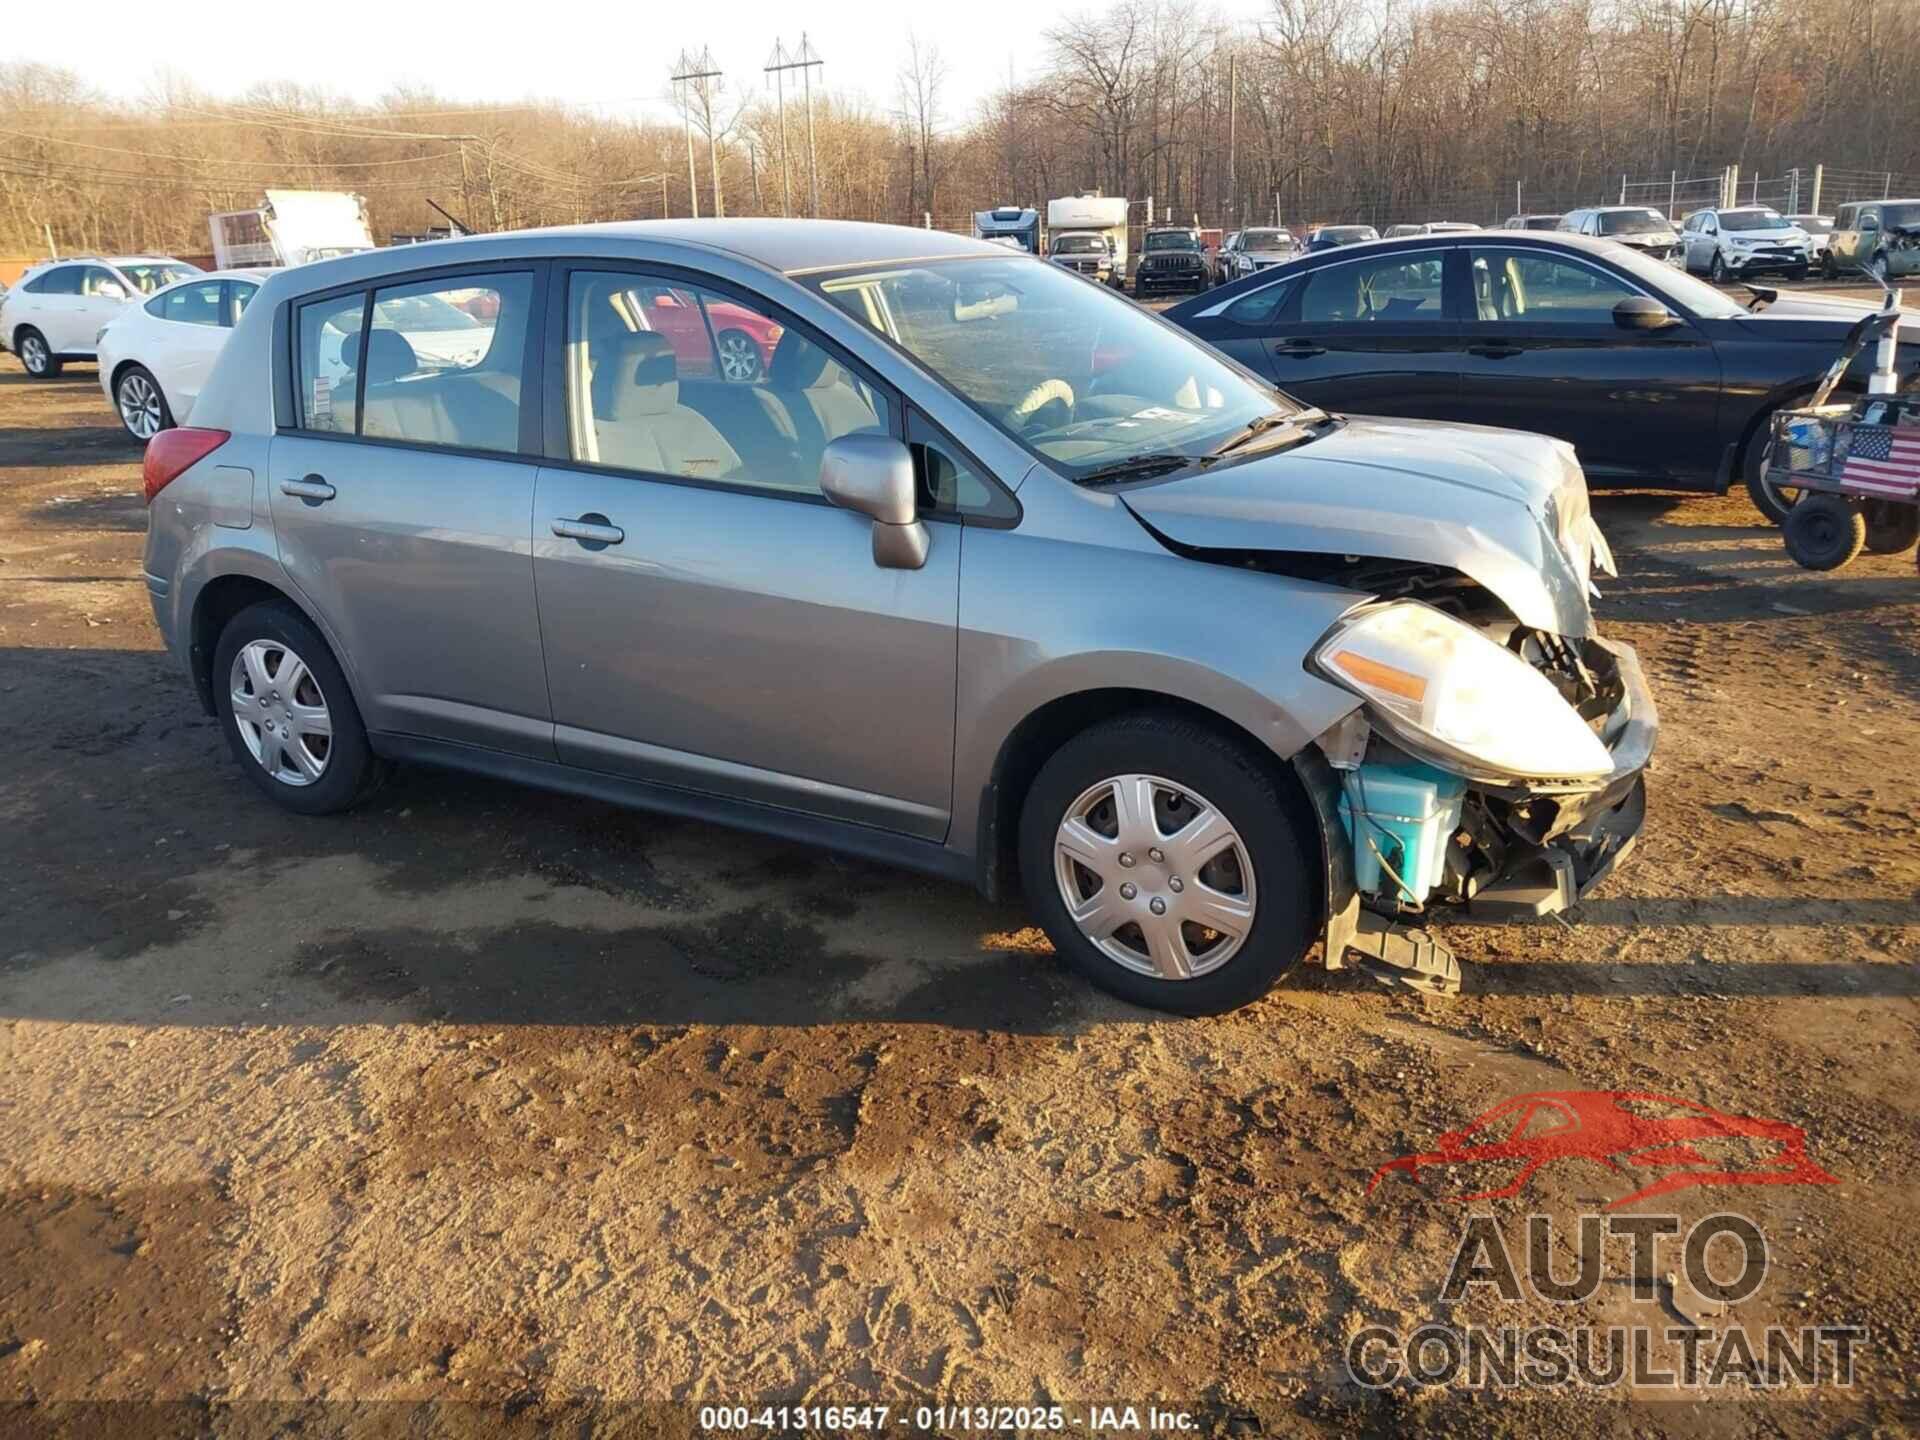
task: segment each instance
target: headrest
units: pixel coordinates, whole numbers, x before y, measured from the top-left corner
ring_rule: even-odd
[[[368,334],[367,353],[365,363],[367,384],[371,385],[393,381],[418,369],[417,355],[403,334],[391,329],[375,328]]]
[[[788,329],[782,336],[771,357],[768,373],[769,383],[776,388],[792,390],[806,390],[822,388],[839,382],[844,374],[824,349],[808,341],[795,331]]]
[[[624,332],[595,344],[593,383],[594,414],[604,419],[620,419],[669,412],[678,405],[677,362],[668,338],[653,332]]]

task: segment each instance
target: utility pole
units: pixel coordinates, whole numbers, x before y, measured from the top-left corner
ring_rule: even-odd
[[[712,89],[711,82],[719,78],[722,72],[715,68],[709,50],[704,48],[697,58],[684,50],[676,64],[676,73],[671,77],[674,81],[690,87],[697,83],[703,111],[703,119],[707,137],[714,212],[717,217],[724,216],[725,212],[717,164],[717,144],[714,132],[711,104]],[[691,111],[691,94],[683,89],[683,120],[686,128],[690,189],[694,188],[695,176],[690,117]],[[693,205],[694,218],[698,218],[697,193]]]
[[[784,73],[796,69],[802,72],[805,110],[808,181],[808,212],[814,219],[819,217],[819,200],[811,84],[812,70],[824,65],[804,31],[796,50],[789,51],[778,37],[765,71],[775,76],[777,103],[780,117],[781,155],[784,214],[790,210],[783,89]]]
[[[1228,62],[1229,122],[1227,224],[1233,228],[1238,228],[1237,189],[1237,51],[1229,54]]]

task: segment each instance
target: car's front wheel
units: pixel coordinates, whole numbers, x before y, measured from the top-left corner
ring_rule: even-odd
[[[21,330],[16,338],[16,352],[29,376],[38,379],[49,379],[57,377],[61,373],[62,362],[55,358],[46,340],[35,328],[27,327]]]
[[[347,809],[376,788],[384,769],[372,752],[344,673],[317,629],[287,601],[272,601],[249,606],[224,626],[215,648],[212,677],[217,711],[234,754],[251,781],[282,808],[313,816]]]
[[[1722,256],[1717,250],[1711,258],[1708,274],[1710,280],[1716,284],[1725,284],[1727,280],[1727,270]]]
[[[116,406],[124,426],[132,437],[143,442],[149,440],[162,429],[171,428],[176,423],[157,381],[149,371],[137,364],[128,366],[116,381],[114,387]]]
[[[1878,253],[1871,258],[1868,268],[1870,276],[1881,283],[1886,283],[1889,278],[1889,262],[1885,253]]]
[[[1024,800],[1018,855],[1027,900],[1061,956],[1099,987],[1135,1004],[1190,1015],[1216,1014],[1245,1005],[1265,993],[1309,949],[1320,913],[1309,878],[1320,872],[1317,845],[1273,774],[1249,747],[1201,724],[1173,715],[1147,712],[1106,721],[1069,741],[1046,762]]]

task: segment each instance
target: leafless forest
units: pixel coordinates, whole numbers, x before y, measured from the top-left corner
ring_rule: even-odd
[[[1513,209],[1552,210],[1617,198],[1625,175],[1640,203],[1705,203],[1726,165],[1760,182],[1759,198],[1783,202],[1790,175],[1826,166],[1823,205],[1920,184],[1920,3],[1898,0],[1275,0],[1257,21],[1230,23],[1184,0],[1127,0],[1031,37],[1040,77],[988,94],[958,93],[934,42],[902,33],[898,72],[855,90],[829,69],[813,99],[818,214],[960,228],[971,210],[1099,187],[1211,225],[1260,220],[1499,219]],[[234,99],[171,85],[136,101],[101,98],[81,76],[29,63],[0,63],[0,251],[99,248],[204,251],[208,212],[255,206],[264,187],[353,189],[366,197],[378,236],[436,224],[430,198],[480,229],[690,213],[688,147],[682,125],[615,120],[592,104],[404,92],[357,104],[287,81],[261,82]],[[755,76],[725,77],[676,98],[691,119],[699,213],[808,213],[812,205],[804,110],[788,90],[784,138],[773,98]]]

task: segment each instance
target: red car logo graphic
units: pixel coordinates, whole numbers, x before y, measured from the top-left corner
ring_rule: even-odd
[[[1541,1166],[1560,1160],[1586,1159],[1625,1175],[1635,1170],[1665,1172],[1637,1191],[1604,1207],[1609,1210],[1696,1185],[1821,1185],[1839,1181],[1807,1156],[1804,1130],[1784,1122],[1724,1114],[1700,1103],[1649,1092],[1615,1091],[1569,1091],[1524,1094],[1505,1101],[1458,1130],[1441,1135],[1437,1150],[1394,1159],[1375,1171],[1368,1185],[1369,1194],[1389,1172],[1399,1170],[1416,1179],[1424,1167],[1463,1165],[1519,1165],[1518,1173],[1503,1186],[1451,1197],[1464,1202],[1516,1195]]]

